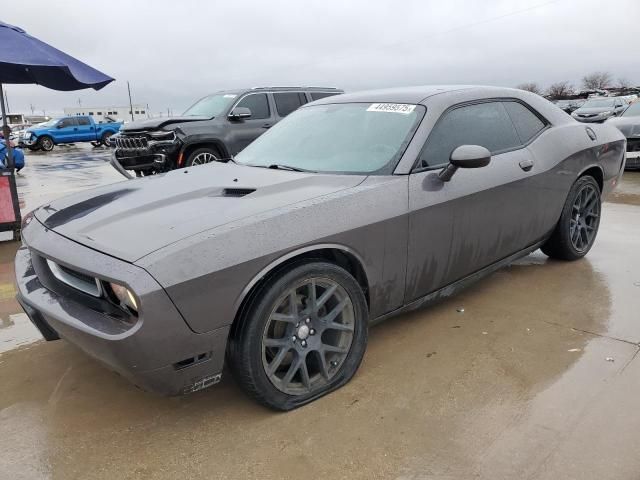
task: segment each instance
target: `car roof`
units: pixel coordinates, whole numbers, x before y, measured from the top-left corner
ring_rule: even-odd
[[[520,92],[519,90],[503,87],[480,86],[468,85],[427,85],[423,86],[402,87],[372,90],[345,94],[316,101],[314,104],[331,103],[373,103],[377,102],[386,103],[398,103],[423,104],[430,97],[441,94],[462,91],[469,93],[477,93],[482,96],[486,95],[503,96],[514,96],[514,92]]]
[[[331,92],[342,93],[344,90],[334,87],[306,86],[267,86],[263,87],[255,87],[217,91],[215,94],[234,94],[239,95],[252,92],[267,92],[290,91]]]

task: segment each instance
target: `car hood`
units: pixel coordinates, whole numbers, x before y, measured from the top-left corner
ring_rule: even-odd
[[[121,131],[125,132],[132,131],[139,131],[152,130],[160,128],[170,124],[191,122],[198,121],[209,120],[209,117],[201,116],[180,116],[178,117],[154,118],[130,122],[126,123],[121,127]]]
[[[616,127],[627,137],[640,137],[640,116],[632,116],[626,117],[614,117],[606,121],[606,125],[611,125]]]
[[[34,216],[48,228],[72,240],[126,261],[133,262],[154,251],[193,235],[257,214],[357,186],[367,177],[355,175],[337,175],[305,173],[217,163],[169,172],[166,174],[126,181],[80,193],[54,201],[39,208]]]

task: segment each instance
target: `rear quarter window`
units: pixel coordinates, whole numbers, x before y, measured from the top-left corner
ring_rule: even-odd
[[[519,102],[511,101],[503,103],[514,125],[522,143],[526,144],[542,130],[546,127],[546,123],[528,108]]]
[[[313,101],[328,97],[341,94],[339,93],[341,92],[310,92],[310,95]]]

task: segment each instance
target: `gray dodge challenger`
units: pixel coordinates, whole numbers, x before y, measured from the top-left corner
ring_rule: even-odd
[[[475,280],[539,248],[553,259],[575,260],[584,256],[594,244],[599,225],[602,198],[615,187],[624,169],[625,138],[614,126],[581,124],[539,96],[514,89],[466,86],[432,86],[391,89],[334,96],[306,105],[284,119],[233,159],[123,182],[70,196],[40,207],[24,218],[23,243],[15,259],[20,304],[47,340],[66,339],[144,389],[171,395],[198,391],[220,381],[225,363],[245,392],[271,408],[286,410],[301,406],[346,384],[353,377],[365,353],[370,324],[450,295]]]

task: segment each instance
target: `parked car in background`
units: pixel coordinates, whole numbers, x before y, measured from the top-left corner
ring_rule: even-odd
[[[594,122],[601,123],[611,117],[616,116],[623,112],[628,105],[624,99],[617,97],[597,97],[589,99],[579,108],[572,113],[573,118],[581,122],[590,123]]]
[[[343,93],[340,89],[313,87],[262,87],[258,88],[222,91],[201,99],[192,106],[180,117],[158,118],[128,123],[124,125],[115,140],[115,148],[112,164],[123,175],[131,177],[130,171],[139,176],[207,163],[217,160],[230,158],[290,113],[308,102]]]
[[[585,100],[579,99],[574,100],[558,100],[553,103],[564,111],[569,114],[581,107],[585,102]]]
[[[626,169],[640,169],[640,102],[635,102],[628,107],[619,117],[609,119],[606,123],[616,127],[624,134],[627,139],[627,158],[625,166]]]
[[[369,324],[437,300],[539,248],[554,259],[575,260],[584,257],[595,242],[600,220],[601,201],[616,185],[622,174],[625,139],[618,129],[605,125],[581,126],[538,95],[514,89],[483,87],[443,86],[403,88],[349,94],[323,99],[298,109],[226,163],[219,162],[91,190],[46,204],[24,218],[23,243],[16,256],[17,299],[48,341],[63,337],[143,388],[166,394],[184,394],[219,383],[225,358],[239,385],[258,402],[285,411],[305,404],[346,384],[353,377],[365,353]],[[233,101],[225,109],[239,110]]]
[[[85,142],[99,142],[108,146],[108,140],[110,136],[118,132],[123,122],[115,122],[96,123],[91,116],[68,116],[48,121],[35,127],[30,127],[25,131],[20,139],[20,143],[32,150],[37,150],[52,151],[55,145],[62,144]]]

